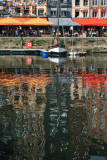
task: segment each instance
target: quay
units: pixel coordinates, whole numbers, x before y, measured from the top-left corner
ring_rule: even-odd
[[[26,55],[24,56],[31,55],[40,55],[40,53],[41,49],[0,49],[0,56],[4,55],[2,56],[7,55]]]
[[[54,39],[54,37],[23,37],[23,48],[22,50],[21,42],[21,38],[19,37],[0,37],[0,55],[40,55],[40,51],[44,50],[45,49],[46,51],[50,43],[50,41],[53,41]],[[83,50],[84,52],[93,53],[107,53],[107,37],[83,37]],[[73,48],[74,50],[80,52],[82,51],[82,37],[65,37],[60,37],[60,41],[62,45],[64,41],[65,38],[65,42],[66,46],[68,52],[70,52],[73,46]],[[27,48],[26,43],[28,42],[32,42],[32,48]],[[73,45],[72,46],[72,41],[73,41]]]

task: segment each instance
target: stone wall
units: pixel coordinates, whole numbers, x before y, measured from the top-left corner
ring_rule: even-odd
[[[65,44],[68,51],[70,51],[72,48],[73,45],[73,49],[77,51],[82,51],[82,42],[83,44],[83,51],[94,52],[107,52],[107,37],[87,37],[82,39],[81,37],[74,37],[72,40],[72,37],[66,37],[65,40]],[[1,37],[0,40],[0,49],[21,49],[22,47],[22,45],[21,44],[23,43],[23,48],[25,49],[27,48],[26,45],[27,42],[32,42],[33,46],[32,49],[40,49],[44,48],[47,49],[49,45],[51,45],[53,41],[54,43],[54,38],[46,37],[23,37],[23,39],[22,43],[21,42],[21,38],[19,37]],[[61,44],[63,45],[64,41],[64,39],[62,36],[60,39]]]

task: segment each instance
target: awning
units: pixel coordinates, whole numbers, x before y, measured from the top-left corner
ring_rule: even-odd
[[[99,11],[94,9],[93,12],[97,12]]]
[[[73,22],[74,21],[70,18],[59,18],[59,26],[80,26],[80,24]],[[54,26],[58,26],[58,18],[48,18],[48,20],[54,24]]]
[[[83,12],[88,12],[88,10],[83,10]]]
[[[54,24],[42,18],[32,18],[32,19],[27,21],[22,24],[24,25],[28,26],[26,25],[35,26],[43,26],[54,25]]]
[[[79,10],[75,10],[75,12],[79,12]]]
[[[0,25],[22,25],[22,22],[19,21],[13,18],[7,17],[6,18],[2,18],[0,21]]]
[[[85,26],[107,26],[107,19],[91,18],[90,19],[88,18],[74,18],[73,21],[80,24],[80,25]]]
[[[101,12],[106,12],[106,10],[101,10]]]

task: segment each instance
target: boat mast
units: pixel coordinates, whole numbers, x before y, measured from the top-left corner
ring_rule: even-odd
[[[60,0],[58,0],[58,6],[57,4],[58,8],[57,6],[58,10],[58,45],[59,43],[59,10],[60,10],[59,6],[60,8],[59,3]]]

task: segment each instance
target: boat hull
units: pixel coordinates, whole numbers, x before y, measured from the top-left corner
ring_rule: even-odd
[[[48,58],[48,52],[44,51],[40,51],[40,56],[42,56],[44,58]]]
[[[66,56],[67,54],[67,52],[65,48],[57,47],[53,47],[55,48],[51,48],[49,51],[50,55],[53,56]]]

